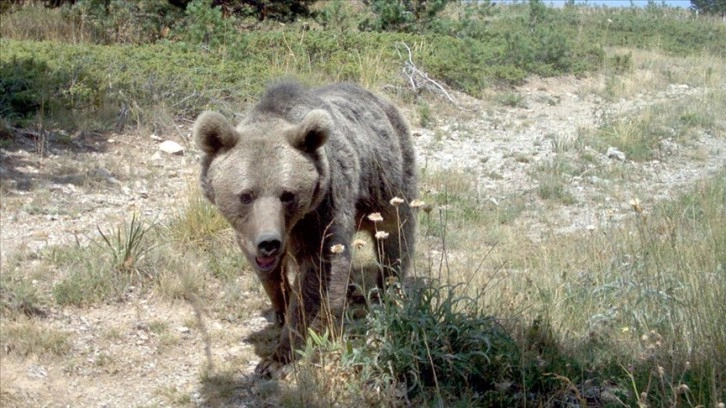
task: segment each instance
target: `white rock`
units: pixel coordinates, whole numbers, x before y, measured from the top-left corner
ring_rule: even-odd
[[[616,159],[620,161],[625,161],[626,159],[625,153],[621,151],[614,147],[609,147],[607,150],[606,155],[607,157],[612,159]]]
[[[175,142],[170,140],[166,140],[159,145],[159,150],[165,153],[173,155],[184,155],[184,147]]]

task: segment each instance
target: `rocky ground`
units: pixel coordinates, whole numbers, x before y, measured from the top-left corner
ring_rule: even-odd
[[[726,138],[722,135],[704,133],[687,143],[662,141],[657,160],[637,163],[612,152],[593,150],[594,166],[619,166],[627,170],[624,179],[608,180],[586,170],[568,178],[567,189],[576,199],[570,205],[548,205],[531,192],[537,187],[537,166],[559,154],[558,146],[576,141],[581,128],[596,128],[604,117],[636,112],[649,104],[686,97],[704,90],[678,83],[627,99],[609,101],[590,91],[593,80],[569,78],[534,79],[514,91],[519,101],[512,107],[455,94],[457,107],[442,101],[440,108],[433,109],[436,123],[428,128],[413,127],[420,168],[427,172],[456,168],[474,176],[473,187],[482,201],[496,206],[514,197],[526,195],[526,208],[519,221],[529,226],[530,240],[542,239],[544,230],[564,233],[598,227],[631,214],[629,200],[637,198],[646,204],[673,196],[726,166]],[[154,296],[135,294],[132,290],[126,303],[49,310],[42,324],[70,333],[73,357],[60,363],[41,357],[20,357],[3,350],[0,402],[22,406],[122,407],[145,406],[273,406],[281,384],[254,379],[252,372],[259,359],[259,342],[270,325],[264,317],[254,317],[242,324],[206,317],[204,328],[198,324],[195,308],[183,301],[172,303]],[[102,135],[98,134],[52,135],[41,159],[34,135],[27,135],[0,149],[2,165],[1,249],[3,269],[18,251],[35,251],[50,245],[86,239],[129,218],[130,213],[139,212],[162,222],[179,207],[196,183],[198,155],[189,138],[191,122],[181,122],[173,133],[151,137],[147,134]],[[181,155],[158,152],[161,140],[174,140],[186,149]],[[205,372],[225,373],[211,379]],[[205,371],[209,363],[218,370]]]

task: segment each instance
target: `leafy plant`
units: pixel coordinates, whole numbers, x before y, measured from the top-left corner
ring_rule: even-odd
[[[710,14],[717,14],[722,16],[726,16],[726,3],[722,0],[691,0],[691,8],[697,11]]]
[[[192,44],[202,44],[213,47],[217,47],[225,44],[235,42],[230,39],[234,32],[233,21],[228,18],[224,18],[221,7],[212,7],[212,0],[192,0],[186,7],[185,14],[186,16],[185,23],[179,32],[179,36],[186,41]]]
[[[131,2],[120,0],[80,0],[64,9],[65,17],[78,26],[90,27],[92,33],[86,41],[103,44],[118,43],[126,43],[137,44],[154,42],[164,37],[166,32],[181,19],[181,12],[166,0],[152,0],[140,2]]]
[[[485,316],[477,303],[477,298],[464,296],[460,292],[461,287],[444,285],[434,282],[410,292],[407,296],[403,295],[398,286],[394,285],[386,292],[381,305],[374,306],[369,316],[369,341],[378,352],[377,363],[378,368],[404,383],[411,398],[419,398],[425,401],[432,397],[461,399],[472,392],[487,400],[487,393],[496,393],[495,384],[510,379],[515,375],[518,358],[518,346],[494,318]]]
[[[98,226],[97,229],[101,237],[112,257],[112,265],[117,271],[125,273],[138,272],[138,268],[141,262],[148,252],[150,248],[146,246],[144,238],[147,233],[153,228],[153,224],[147,226],[137,218],[135,212],[129,224],[121,228],[118,227],[109,234],[104,233]]]
[[[189,10],[189,6],[194,3],[202,4],[207,7],[212,7],[224,10],[226,14],[233,15],[240,17],[254,17],[261,21],[268,19],[286,22],[292,22],[298,18],[310,17],[312,13],[309,7],[318,0],[222,0],[206,1],[201,3],[196,0],[175,0],[170,2],[180,7]]]
[[[429,27],[437,16],[452,0],[396,0],[392,1],[386,0],[372,0],[369,6],[375,17],[372,21],[369,19],[364,20],[360,26],[361,30],[371,29],[377,31],[419,32],[424,31]]]

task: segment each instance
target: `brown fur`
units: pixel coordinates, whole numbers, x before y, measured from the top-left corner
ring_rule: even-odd
[[[301,345],[308,326],[329,316],[339,320],[342,316],[350,270],[352,237],[359,228],[374,234],[377,228],[391,234],[383,243],[384,257],[378,261],[403,277],[409,265],[414,246],[415,217],[407,203],[417,195],[417,178],[411,136],[406,122],[397,108],[388,102],[353,84],[340,84],[308,90],[295,83],[284,83],[270,88],[236,128],[219,113],[205,112],[197,119],[193,135],[203,153],[201,183],[205,194],[235,229],[239,245],[259,277],[279,318],[285,320],[276,352],[258,366],[258,372],[267,374],[294,358],[292,349]],[[379,211],[385,219],[376,226],[364,216]],[[395,195],[408,201],[396,209],[389,202]],[[292,288],[287,279],[287,271],[295,272],[296,280]],[[343,251],[335,254],[330,248],[337,244],[343,245]]]

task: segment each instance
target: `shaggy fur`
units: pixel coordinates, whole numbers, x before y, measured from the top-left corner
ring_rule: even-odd
[[[301,345],[308,327],[329,317],[339,320],[342,316],[351,265],[351,242],[356,231],[364,230],[373,235],[376,230],[391,233],[383,242],[383,257],[378,261],[402,278],[408,269],[414,246],[415,217],[407,203],[417,196],[417,177],[411,137],[406,121],[394,105],[355,85],[346,83],[308,90],[295,83],[283,83],[268,89],[261,100],[236,128],[219,113],[205,112],[196,120],[193,137],[203,152],[201,182],[204,193],[235,229],[239,245],[259,277],[283,326],[277,350],[257,367],[259,373],[268,375],[295,357],[292,349]],[[376,225],[365,217],[372,212],[380,212],[384,219]],[[396,209],[389,201],[396,196],[408,201]],[[291,286],[287,280],[287,271],[295,272],[296,282]],[[330,251],[337,243],[343,246],[342,252]],[[383,285],[384,273],[378,283]]]

